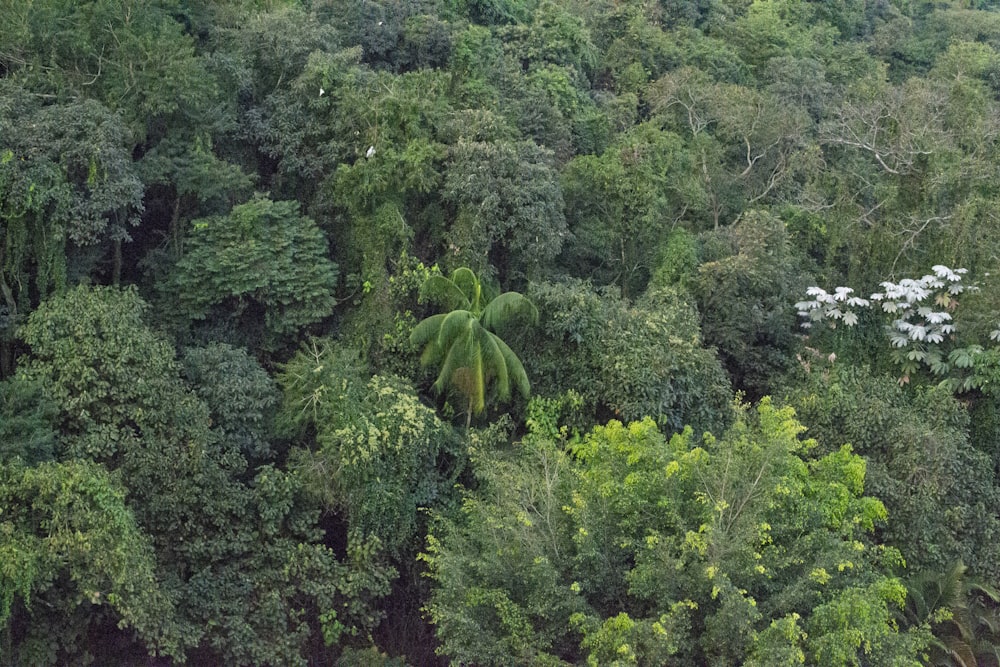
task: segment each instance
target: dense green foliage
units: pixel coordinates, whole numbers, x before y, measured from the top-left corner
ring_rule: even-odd
[[[193,220],[191,232],[184,241],[184,255],[175,265],[172,275],[164,284],[165,299],[175,301],[180,312],[189,319],[204,319],[213,307],[221,309],[231,317],[247,319],[242,328],[260,327],[260,314],[268,340],[279,340],[282,335],[292,334],[302,327],[316,322],[331,314],[334,306],[333,291],[336,284],[337,266],[328,259],[327,244],[320,230],[312,220],[298,216],[297,202],[273,202],[264,198],[256,198],[249,202],[235,207],[227,217]]]
[[[721,440],[706,436],[700,447],[689,429],[667,441],[650,419],[625,426],[614,421],[566,444],[532,433],[510,457],[485,454],[477,463],[481,484],[452,518],[442,518],[428,539],[430,573],[438,585],[428,606],[446,655],[482,665],[604,663],[628,665],[767,664],[856,665],[860,657],[875,664],[914,664],[924,638],[898,632],[892,618],[906,597],[904,585],[890,574],[901,558],[897,550],[872,546],[866,536],[887,514],[881,502],[863,495],[865,463],[846,446],[817,459],[810,452],[816,442],[797,439],[803,427],[793,419],[792,409],[777,410],[765,401],[754,416],[743,414]]]
[[[672,431],[690,425],[699,430],[721,431],[731,420],[730,410],[731,388],[717,357],[701,345],[696,312],[677,292],[667,289],[653,290],[633,304],[606,290],[598,292],[586,283],[570,281],[534,284],[528,294],[539,307],[541,319],[526,356],[527,366],[541,393],[553,396],[572,390],[579,393],[589,414],[587,426],[609,417],[637,421],[648,415]]]
[[[112,608],[122,627],[133,627],[148,647],[177,656],[181,652],[170,625],[175,613],[174,603],[157,581],[150,542],[137,526],[133,514],[125,504],[124,492],[101,466],[85,461],[71,461],[64,463],[49,462],[25,469],[16,463],[0,467],[3,494],[0,499],[6,509],[0,527],[3,537],[0,577],[0,621],[8,625],[12,613],[31,608],[32,623],[14,653],[4,658],[25,664],[43,664],[66,659],[86,648],[86,625],[101,623],[104,605]],[[54,623],[60,632],[56,637],[49,636]]]
[[[908,551],[907,560],[913,567],[940,570],[960,559],[993,582],[998,578],[1000,519],[990,508],[1000,503],[1000,487],[995,480],[990,456],[968,444],[968,415],[946,389],[938,387],[921,388],[915,396],[909,396],[889,377],[873,376],[864,369],[835,366],[831,368],[812,372],[788,399],[824,448],[835,448],[840,441],[850,442],[857,452],[869,458],[867,491],[884,501],[892,516],[900,519],[883,529],[883,540],[896,545],[921,544],[922,549]]]
[[[414,389],[398,376],[369,376],[350,350],[340,350],[328,341],[313,341],[309,347],[297,353],[284,367],[278,381],[285,393],[280,418],[285,427],[301,433],[308,429],[314,431],[315,443],[294,449],[290,455],[292,468],[328,511],[336,514],[365,535],[374,536],[393,553],[411,547],[421,518],[417,509],[433,504],[440,494],[447,494],[451,483],[463,467],[464,457],[453,429],[437,417],[433,410],[421,403]]]
[[[0,664],[432,665],[436,664],[991,665],[1000,648],[1000,388],[1000,10],[985,0],[215,0],[0,0]]]

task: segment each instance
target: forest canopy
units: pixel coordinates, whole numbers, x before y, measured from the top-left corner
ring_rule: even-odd
[[[1000,661],[1000,160],[1000,5],[982,0],[216,0],[0,0],[0,665],[758,665],[993,665]]]

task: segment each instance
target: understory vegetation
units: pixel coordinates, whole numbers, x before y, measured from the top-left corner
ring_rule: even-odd
[[[982,0],[0,0],[0,667],[83,665],[522,666],[988,667],[1000,665],[1000,7]]]

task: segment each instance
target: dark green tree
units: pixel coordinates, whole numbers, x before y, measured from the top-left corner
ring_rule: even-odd
[[[706,345],[715,347],[736,388],[754,399],[771,392],[774,381],[790,369],[801,344],[799,322],[792,318],[793,306],[808,283],[804,259],[792,244],[783,221],[768,213],[749,211],[736,224],[700,235],[700,262],[692,276],[678,276],[694,297],[700,315],[701,333]]]
[[[567,245],[563,261],[574,275],[591,278],[600,284],[617,284],[625,297],[642,293],[654,267],[658,247],[690,208],[704,208],[704,193],[698,180],[692,173],[691,157],[676,134],[663,131],[652,124],[644,124],[630,129],[600,156],[586,155],[573,159],[562,172],[562,187],[567,201],[567,216],[572,237]]]
[[[456,217],[447,236],[449,263],[467,266],[484,275],[495,273],[498,280],[519,282],[548,270],[567,237],[567,226],[563,208],[563,198],[550,152],[530,142],[485,142],[459,141],[452,150],[443,188],[444,198],[456,208]]]
[[[18,459],[26,465],[34,465],[53,458],[57,447],[58,433],[55,427],[55,421],[57,413],[56,406],[44,397],[44,389],[38,383],[28,383],[11,378],[0,382],[0,461],[9,462]]]
[[[204,122],[214,106],[214,81],[195,51],[195,41],[183,26],[184,4],[175,0],[99,0],[83,3],[68,3],[57,0],[46,0],[28,5],[12,0],[4,0],[0,5],[0,76],[8,76],[43,98],[63,102],[71,100],[95,100],[119,114],[137,144],[155,135],[164,123]]]
[[[14,329],[36,304],[37,300],[66,287],[70,277],[87,276],[101,268],[112,281],[118,281],[122,266],[121,244],[129,239],[128,229],[137,223],[142,206],[143,189],[129,154],[130,137],[120,118],[96,101],[86,100],[43,106],[34,95],[0,78],[0,193],[0,375],[11,372],[13,363],[10,345]],[[110,266],[98,267],[103,259],[111,259]]]
[[[216,402],[214,428],[210,409],[184,381],[172,344],[146,324],[147,306],[132,289],[80,287],[43,302],[20,331],[30,351],[19,366],[17,380],[41,386],[44,398],[56,407],[54,422],[61,432],[56,453],[58,460],[84,459],[100,463],[120,477],[127,490],[127,505],[153,548],[157,577],[176,604],[174,616],[162,619],[176,628],[180,649],[199,662],[235,664],[305,664],[325,636],[334,647],[349,636],[369,631],[381,617],[372,602],[386,594],[393,571],[379,560],[379,540],[356,533],[341,535],[339,552],[324,543],[324,533],[318,526],[319,507],[304,491],[299,477],[266,464],[251,469],[243,453],[267,434],[258,432],[246,443],[247,430],[254,431],[261,390],[266,404],[268,383],[248,372],[255,386]],[[202,396],[214,397],[217,381],[189,354],[189,377]],[[37,624],[37,632],[59,637],[65,628],[55,616]],[[216,351],[230,367],[241,365],[236,354]]]
[[[787,391],[787,401],[794,406],[822,447],[827,448],[846,440],[867,460],[868,492],[882,501],[897,520],[880,531],[880,540],[901,549],[913,571],[943,571],[958,559],[967,564],[974,575],[988,582],[1000,581],[996,536],[1000,534],[1000,522],[989,508],[1000,501],[1000,495],[989,456],[968,443],[968,414],[946,386],[926,387],[912,392],[904,391],[891,376],[877,376],[866,369],[807,356],[804,360],[809,369],[806,375]]]
[[[525,344],[525,365],[533,378],[538,395],[553,397],[574,389],[583,399],[583,412],[589,417],[583,428],[611,418],[637,420],[649,415],[668,431],[679,431],[689,424],[698,431],[721,431],[731,423],[731,385],[714,351],[702,347],[696,311],[681,292],[669,288],[651,290],[634,304],[619,297],[617,288],[600,291],[581,281],[532,284],[527,295],[538,305],[542,317]]]
[[[184,379],[209,409],[213,429],[221,440],[240,453],[249,461],[267,460],[271,454],[272,424],[281,395],[274,381],[255,359],[246,350],[215,342],[202,347],[190,347],[183,350],[180,360]]]
[[[259,196],[234,208],[228,215],[192,221],[185,243],[185,251],[161,289],[162,299],[176,307],[181,315],[192,320],[203,320],[211,315],[235,319],[251,330],[258,326],[265,346],[274,346],[280,339],[332,314],[338,266],[329,259],[326,239],[313,220],[300,215],[298,202],[275,201]]]

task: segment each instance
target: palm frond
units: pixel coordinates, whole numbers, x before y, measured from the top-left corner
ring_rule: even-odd
[[[968,587],[970,593],[974,593],[983,595],[996,604],[1000,604],[1000,591],[994,587],[982,582],[971,582]]]
[[[485,328],[491,331],[498,332],[511,325],[521,322],[535,324],[538,320],[538,311],[532,302],[522,294],[515,292],[507,292],[498,296],[487,304],[481,316],[481,320]]]
[[[908,592],[906,604],[906,612],[911,622],[917,625],[930,619],[938,610],[944,608],[956,613],[964,604],[965,595],[964,584],[964,576],[966,568],[961,561],[956,561],[944,572],[931,571],[922,573],[912,578],[907,585]]]
[[[498,344],[499,338],[484,329],[480,339],[485,373],[494,377],[496,381],[496,394],[502,401],[510,398],[510,386],[508,364],[503,352]]]
[[[466,310],[471,309],[471,302],[460,286],[450,279],[439,275],[432,275],[424,281],[420,288],[419,295],[420,299],[429,301],[449,310],[461,309]]]
[[[469,367],[471,361],[470,357],[472,353],[470,349],[471,341],[469,337],[458,340],[453,340],[451,345],[442,349],[447,350],[444,354],[444,358],[440,368],[438,376],[433,386],[436,392],[443,392],[453,381],[456,370]]]
[[[915,581],[907,582],[907,595],[904,609],[902,615],[908,624],[917,626],[925,622],[933,612],[933,609],[929,608],[926,601],[922,587]]]
[[[434,341],[432,341],[426,345],[420,357],[420,362],[422,367],[435,366],[441,362],[444,352]]]
[[[479,325],[478,321],[469,311],[463,310],[454,310],[444,316],[436,339],[437,345],[444,349],[448,349],[459,337],[470,334],[472,330]]]
[[[527,374],[521,361],[513,351],[502,339],[494,336],[494,339],[502,354],[506,362],[507,371],[510,379],[519,392],[524,398],[528,398],[530,394],[530,385]]]
[[[956,612],[965,607],[967,595],[965,576],[967,568],[961,560],[957,560],[950,565],[947,570],[936,577],[935,581],[937,585],[936,590],[938,594],[936,605],[950,608]]]
[[[426,318],[416,325],[412,331],[409,339],[411,344],[418,346],[423,345],[437,337],[440,328],[447,314],[438,314]]]
[[[458,288],[467,300],[469,305],[464,308],[475,311],[478,307],[479,298],[481,291],[480,282],[476,275],[472,270],[465,267],[461,267],[452,272],[450,279]]]
[[[993,642],[982,642],[980,646],[977,646],[977,657],[980,667],[994,667],[1000,664],[1000,646]]]
[[[452,342],[434,386],[437,391],[442,392],[449,386],[454,387],[468,402],[468,407],[471,414],[480,414],[485,408],[485,392],[486,380],[483,367],[482,352],[480,342],[471,330]]]
[[[943,642],[950,658],[953,660],[956,667],[977,667],[978,663],[975,653],[969,643],[960,638],[954,637],[946,637]]]
[[[480,286],[481,302],[484,306],[497,297],[501,292],[497,283],[493,281],[485,279],[480,279]]]

